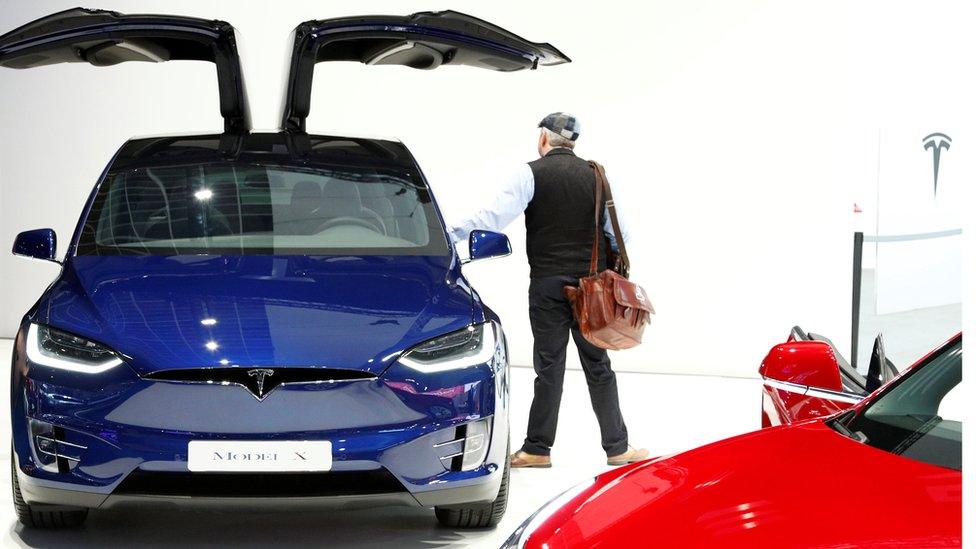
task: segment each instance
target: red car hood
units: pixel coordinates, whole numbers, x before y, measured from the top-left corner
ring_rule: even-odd
[[[624,472],[610,471],[556,512],[532,534],[525,547],[622,547],[626,546],[697,547],[839,547],[874,546],[921,547],[959,546],[961,542],[961,472],[906,459],[850,440],[818,421],[763,430],[708,445],[676,456],[641,463]]]

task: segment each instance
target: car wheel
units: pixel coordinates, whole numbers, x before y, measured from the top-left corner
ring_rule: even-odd
[[[435,507],[435,515],[441,525],[454,528],[487,528],[496,526],[504,515],[507,507],[510,473],[507,455],[501,484],[496,499],[490,503],[467,506]]]
[[[11,483],[14,508],[20,522],[26,526],[40,528],[65,528],[79,526],[85,522],[88,514],[88,509],[67,509],[59,507],[53,510],[43,510],[43,506],[37,506],[26,503],[22,496],[15,466],[15,459],[11,455]]]

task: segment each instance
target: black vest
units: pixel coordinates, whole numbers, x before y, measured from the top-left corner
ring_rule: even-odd
[[[525,211],[525,218],[527,233],[527,254],[532,278],[561,275],[579,277],[588,273],[594,232],[595,184],[595,173],[586,161],[577,157],[569,148],[555,148],[544,157],[529,163],[534,177],[534,194]],[[604,239],[600,237],[599,270],[604,269]]]

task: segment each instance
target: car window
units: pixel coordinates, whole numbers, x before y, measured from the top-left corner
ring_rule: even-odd
[[[954,390],[962,381],[962,354],[961,341],[957,341],[922,365],[869,405],[854,420],[849,428],[865,436],[867,444],[883,450],[935,465],[961,470],[962,418],[957,404],[952,404],[959,398]]]
[[[180,166],[150,167],[126,170],[109,175],[99,192],[84,227],[78,250],[79,255],[154,254],[270,254],[445,255],[448,249],[444,233],[428,192],[407,174],[388,171],[340,168],[335,169],[245,164],[196,164]]]

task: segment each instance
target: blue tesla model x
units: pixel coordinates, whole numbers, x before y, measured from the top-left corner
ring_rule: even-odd
[[[313,69],[318,62],[347,61],[428,69],[458,64],[509,72],[569,61],[551,45],[530,42],[487,22],[455,12],[420,13],[409,16],[368,16],[306,22],[296,27],[279,132],[252,132],[234,29],[224,22],[163,15],[130,15],[75,8],[31,22],[0,37],[0,66],[22,69],[67,62],[86,62],[97,67],[135,61],[195,60],[215,63],[224,131],[208,135],[132,139],[121,147],[95,186],[66,249],[60,274],[24,317],[14,347],[11,378],[13,498],[21,522],[35,527],[80,525],[90,509],[157,502],[218,506],[403,504],[433,507],[441,523],[458,528],[496,525],[506,508],[508,479],[508,368],[505,339],[499,320],[463,278],[461,263],[510,253],[505,235],[480,230],[470,235],[468,259],[454,252],[429,186],[407,147],[396,141],[307,134]],[[14,254],[57,262],[56,235],[48,228],[20,233],[14,244]]]

